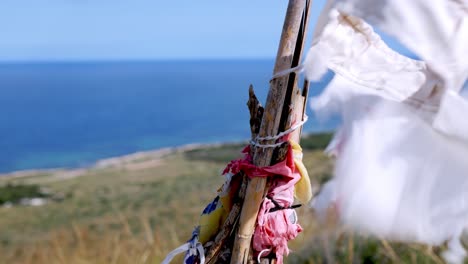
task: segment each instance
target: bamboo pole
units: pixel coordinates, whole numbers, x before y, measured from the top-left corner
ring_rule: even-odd
[[[259,133],[260,137],[275,135],[291,126],[293,122],[302,120],[304,112],[304,107],[306,95],[302,94],[297,87],[297,77],[295,73],[273,79],[270,83],[270,87]],[[302,53],[309,14],[310,0],[290,0],[288,6],[273,73],[274,75],[282,71],[298,66]],[[252,236],[255,226],[258,212],[264,196],[267,180],[263,178],[255,178],[250,180],[247,187],[246,194],[239,221],[239,226],[236,234],[231,257],[231,264],[244,264],[248,263]],[[258,148],[255,150],[253,164],[259,167],[268,166],[275,162],[274,153],[275,149],[271,148],[264,149]],[[294,139],[298,140],[300,135],[300,130],[293,135]],[[265,142],[266,145],[275,142]],[[307,87],[303,90],[307,93]]]

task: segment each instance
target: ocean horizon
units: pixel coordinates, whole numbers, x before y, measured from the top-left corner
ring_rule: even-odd
[[[24,62],[0,63],[0,161],[0,172],[5,173],[19,170],[84,167],[94,164],[97,160],[160,148],[179,146],[194,143],[232,142],[246,140],[249,136],[249,114],[246,106],[249,84],[253,85],[259,99],[264,105],[274,62],[273,58],[258,60],[195,60],[63,62]],[[322,124],[308,111],[310,118],[304,129],[306,133],[333,130],[337,124],[336,119]],[[327,76],[323,81],[311,84],[311,95],[319,93],[332,76]]]

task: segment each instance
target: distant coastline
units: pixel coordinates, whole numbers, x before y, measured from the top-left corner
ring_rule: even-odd
[[[52,174],[62,178],[68,178],[77,177],[91,170],[95,170],[111,168],[134,169],[141,169],[145,166],[154,166],[155,164],[166,156],[177,153],[182,153],[193,150],[199,149],[219,147],[248,144],[247,140],[241,141],[234,141],[207,143],[191,143],[178,146],[158,148],[145,151],[138,151],[133,153],[100,159],[93,163],[87,166],[75,167],[62,167],[42,169],[41,168],[15,171],[0,173],[0,180],[21,178],[47,174],[48,175]],[[315,136],[319,137],[323,135],[331,135],[331,132],[303,132],[303,137]],[[135,165],[136,162],[140,165]]]
[[[0,179],[6,180],[9,179],[15,179],[40,175],[47,174],[61,175],[61,177],[66,178],[76,177],[90,170],[98,169],[117,168],[124,168],[137,161],[146,160],[153,162],[157,161],[168,155],[176,153],[181,153],[195,149],[216,147],[245,143],[247,142],[227,142],[223,143],[194,143],[171,147],[167,147],[145,151],[140,151],[123,155],[100,159],[88,166],[80,167],[74,167],[66,168],[62,167],[42,169],[41,168],[35,169],[21,170],[3,173],[0,173]]]
[[[249,137],[249,114],[246,105],[248,98],[248,86],[252,84],[260,101],[265,101],[272,72],[273,60],[239,60],[210,60],[128,61],[46,62],[5,64],[0,63],[1,102],[0,107],[0,150],[0,175],[28,175],[40,168],[53,172],[57,168],[87,168],[108,157],[118,157],[137,152],[190,144],[194,142],[212,143],[238,141]],[[332,119],[322,123],[312,113],[304,127],[304,131],[322,131],[335,128],[337,121]],[[322,81],[311,84],[311,96],[320,93],[332,75],[330,74]]]

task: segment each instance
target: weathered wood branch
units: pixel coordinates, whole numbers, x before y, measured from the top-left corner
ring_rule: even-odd
[[[236,176],[242,177],[242,183],[239,189],[238,195],[236,197],[230,212],[223,225],[214,240],[212,245],[209,249],[206,254],[206,264],[212,264],[219,263],[218,259],[220,254],[225,246],[229,238],[232,233],[238,220],[244,199],[247,185],[247,180],[246,176],[242,173]]]
[[[295,73],[291,73],[285,76],[280,76],[270,81],[270,88],[259,132],[260,137],[276,135],[281,131],[288,129],[294,122],[298,122],[303,119],[305,99],[297,86],[297,77]],[[301,58],[304,42],[309,13],[310,0],[290,0],[287,11],[273,74],[274,75],[282,71],[298,66]],[[252,236],[255,226],[258,212],[264,196],[267,180],[263,178],[253,178],[248,184],[247,190],[239,221],[239,227],[235,239],[231,260],[231,264],[248,263]],[[275,150],[271,148],[262,149],[257,147],[254,152],[254,165],[261,167],[268,166],[277,161],[274,156]],[[292,135],[292,139],[299,141],[300,129]],[[266,144],[271,144],[276,142],[263,142]]]
[[[228,242],[233,242],[233,237],[231,237],[235,228],[235,226],[239,218],[247,187],[248,179],[243,173],[241,173],[235,177],[242,177],[242,183],[239,189],[238,193],[234,199],[234,203],[228,216],[213,242],[207,251],[206,256],[206,263],[211,264],[220,263],[220,255],[224,248],[229,247]],[[247,105],[250,113],[250,117],[251,139],[254,140],[259,132],[264,109],[254,93],[253,86],[250,84],[249,91],[249,98]]]
[[[253,87],[254,86],[250,85],[249,90],[249,99],[247,103],[248,109],[249,107],[250,116],[250,120],[251,136],[252,140],[255,140],[260,130],[260,128],[264,111],[264,109],[258,100],[254,92]]]

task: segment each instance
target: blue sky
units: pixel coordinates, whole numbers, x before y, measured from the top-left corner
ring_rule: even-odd
[[[0,4],[0,61],[97,60],[154,59],[255,58],[271,58],[275,56],[288,0],[241,0],[233,1],[203,0],[199,1],[189,0],[168,1],[154,0],[2,0]],[[319,11],[319,7],[323,6],[325,0],[315,0],[312,15],[312,21],[316,21]]]
[[[209,0],[198,1],[188,0],[169,1],[155,0],[49,0],[42,1],[32,0],[1,0],[0,5],[0,60],[75,60],[110,59],[155,59],[218,58],[271,58],[275,56],[285,12],[288,1],[254,0],[221,1]]]

